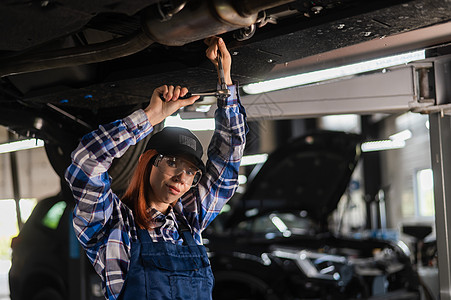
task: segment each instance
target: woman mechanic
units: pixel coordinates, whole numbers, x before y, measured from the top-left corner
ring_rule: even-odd
[[[111,179],[107,172],[114,158],[121,157],[130,146],[135,144],[153,131],[153,127],[175,112],[180,108],[194,103],[198,96],[181,99],[188,91],[185,87],[162,86],[154,90],[148,106],[143,110],[138,110],[125,118],[102,126],[83,137],[78,147],[72,154],[72,163],[68,168],[65,175],[76,201],[73,222],[76,234],[86,253],[103,282],[103,290],[107,299],[212,299],[213,276],[202,240],[201,233],[218,214],[223,206],[232,196],[238,185],[238,169],[245,145],[246,130],[245,113],[237,94],[237,86],[233,85],[230,74],[231,57],[222,39],[214,37],[206,40],[208,47],[206,54],[218,69],[217,54],[219,49],[223,64],[225,81],[232,95],[225,99],[218,99],[215,116],[216,128],[208,149],[208,160],[205,166],[201,159],[203,149],[197,137],[187,129],[172,127],[165,128],[151,137],[140,159],[128,188],[121,200],[111,191]]]

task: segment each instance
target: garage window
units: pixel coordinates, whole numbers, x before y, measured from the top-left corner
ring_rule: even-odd
[[[433,183],[433,175],[431,169],[423,169],[416,172],[416,212],[417,216],[422,217],[433,217],[435,214],[434,202]]]

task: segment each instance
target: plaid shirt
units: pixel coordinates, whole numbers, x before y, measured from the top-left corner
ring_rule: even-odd
[[[121,157],[131,145],[135,144],[154,130],[143,110],[139,110],[123,119],[104,125],[83,137],[78,147],[72,154],[72,163],[68,168],[65,175],[69,183],[76,201],[73,220],[75,232],[95,269],[102,279],[104,293],[107,299],[117,299],[125,281],[130,262],[131,242],[137,240],[137,230],[132,212],[111,190],[111,178],[107,172],[114,158]],[[152,217],[149,233],[153,241],[166,241],[181,244],[183,240],[177,230],[177,224],[174,210],[186,219],[198,244],[202,244],[201,233],[219,213],[223,206],[231,197],[238,186],[238,171],[245,144],[245,137],[247,130],[245,112],[240,103],[236,86],[228,86],[232,94],[227,100],[218,100],[218,108],[215,114],[216,128],[208,149],[207,171],[196,188],[190,189],[166,215],[153,209],[149,211]]]

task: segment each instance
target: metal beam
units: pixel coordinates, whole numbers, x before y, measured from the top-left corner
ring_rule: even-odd
[[[19,180],[16,152],[9,152],[10,160],[11,174],[12,178],[13,190],[14,197],[16,210],[17,223],[18,225],[19,231],[22,229],[23,225],[20,206],[20,200],[21,198]],[[16,137],[9,131],[8,130],[9,141],[13,141]]]
[[[416,78],[414,66],[388,69],[385,73],[381,72],[332,81],[254,95],[245,95],[240,98],[245,107],[249,118],[261,118],[278,119],[298,117],[312,117],[335,114],[366,114],[380,112],[388,113],[409,111],[413,102],[417,100]]]
[[[435,214],[436,230],[438,254],[439,277],[440,295],[440,300],[451,300],[451,245],[449,245],[451,224],[451,169],[451,117],[447,116],[442,117],[440,113],[434,113],[429,115],[430,121],[430,136],[432,163],[434,178]]]
[[[438,257],[439,274],[440,300],[451,300],[451,247],[450,243],[451,233],[451,117],[443,112],[429,113],[430,127],[431,162],[434,178],[435,215]],[[451,60],[446,61],[438,61],[434,63],[435,75],[435,85],[437,100],[437,104],[442,105],[451,102],[451,92],[449,87],[449,83],[451,79]]]

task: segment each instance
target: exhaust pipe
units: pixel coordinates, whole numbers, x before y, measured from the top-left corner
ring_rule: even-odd
[[[0,60],[0,77],[11,75],[58,68],[75,66],[105,61],[130,55],[141,51],[150,46],[154,42],[142,31],[134,35],[128,37],[124,37],[100,43],[79,47],[75,47],[55,50],[51,50],[44,52],[25,54]]]
[[[159,43],[170,46],[181,46],[188,43],[242,28],[252,26],[257,20],[257,16],[260,11],[285,4],[294,0],[281,0],[277,1],[265,0],[237,0],[233,1],[227,0],[212,0],[208,1],[196,0],[192,0],[187,2],[183,10],[172,16],[167,22],[156,5],[145,10],[144,15],[143,30],[148,34],[150,38]]]

